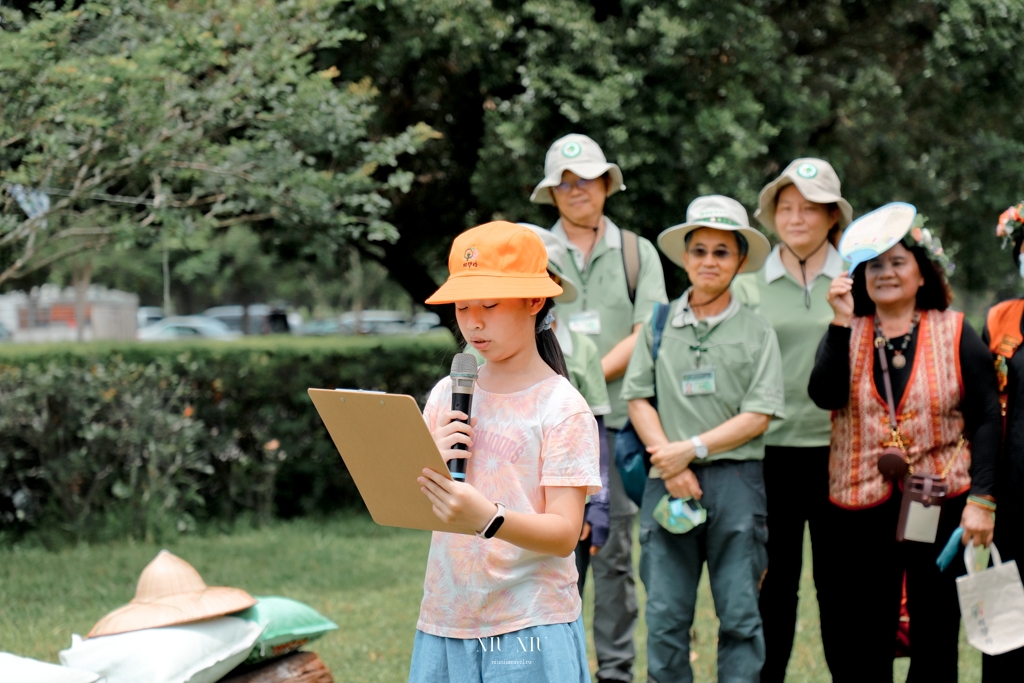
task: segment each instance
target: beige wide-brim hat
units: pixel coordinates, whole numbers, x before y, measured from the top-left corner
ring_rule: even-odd
[[[682,257],[686,249],[685,240],[687,235],[702,227],[738,232],[744,236],[748,245],[748,253],[740,272],[752,272],[761,268],[771,251],[771,246],[767,238],[758,230],[749,226],[748,215],[745,208],[737,201],[731,198],[719,195],[697,197],[687,208],[686,222],[666,229],[658,237],[658,246],[665,255],[678,266],[685,268]]]
[[[194,622],[222,616],[249,608],[256,604],[257,600],[243,590],[225,587],[208,587],[190,564],[164,549],[144,569],[138,581],[135,597],[131,602],[109,613],[98,622],[88,634],[89,638]]]
[[[537,225],[523,222],[518,224],[530,228],[542,239],[547,250],[548,258],[548,272],[556,275],[563,290],[563,294],[553,297],[554,303],[569,303],[578,299],[578,287],[575,282],[564,274],[566,260],[569,256],[568,247],[563,239],[558,235]]]
[[[812,202],[823,204],[837,203],[840,211],[839,228],[844,229],[853,220],[853,207],[841,195],[841,182],[833,167],[826,161],[815,158],[800,158],[791,162],[781,174],[762,189],[759,195],[759,206],[753,216],[765,226],[777,234],[777,227],[775,221],[776,203],[779,192],[789,184],[795,185],[804,198]]]
[[[563,171],[570,171],[581,178],[596,179],[608,172],[609,178],[606,197],[625,189],[621,170],[616,164],[608,162],[600,146],[590,137],[580,134],[569,134],[555,141],[548,150],[545,160],[544,179],[536,186],[531,195],[530,201],[539,204],[553,204],[550,189],[562,183]]]

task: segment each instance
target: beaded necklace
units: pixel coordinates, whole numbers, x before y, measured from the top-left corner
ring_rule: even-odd
[[[920,312],[915,310],[909,330],[903,337],[903,341],[900,348],[896,349],[890,340],[885,337],[881,329],[880,321],[875,316],[875,327],[876,339],[880,339],[884,341],[887,349],[893,353],[892,366],[896,369],[903,369],[907,363],[905,353],[910,343],[914,331],[920,320]]]

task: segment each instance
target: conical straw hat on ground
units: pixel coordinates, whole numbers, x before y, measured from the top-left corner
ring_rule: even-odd
[[[87,637],[94,637],[205,620],[246,609],[256,604],[257,600],[241,589],[222,587],[208,587],[199,574],[190,564],[166,550],[162,550],[140,575],[134,599],[128,604],[109,613],[94,626]]]

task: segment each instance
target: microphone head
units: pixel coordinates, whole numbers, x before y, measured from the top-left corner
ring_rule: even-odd
[[[464,378],[472,380],[476,379],[478,375],[478,366],[476,357],[468,353],[459,353],[454,356],[451,367],[451,376],[454,378]]]

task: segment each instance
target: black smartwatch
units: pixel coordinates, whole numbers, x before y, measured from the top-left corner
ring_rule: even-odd
[[[490,539],[495,535],[504,522],[505,506],[499,502],[495,502],[497,509],[496,513],[487,524],[482,531],[476,532],[476,535],[481,538]]]

